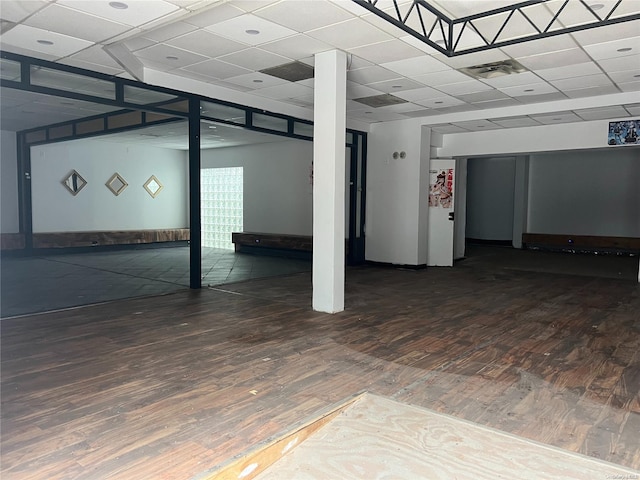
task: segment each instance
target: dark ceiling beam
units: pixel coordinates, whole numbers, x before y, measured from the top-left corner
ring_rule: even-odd
[[[453,20],[425,0],[414,0],[409,4],[401,4],[396,0],[392,0],[394,8],[384,12],[378,6],[379,0],[352,0],[364,8],[449,57],[457,56],[569,33],[636,20],[640,20],[640,13],[615,16],[624,0],[618,0],[613,7],[608,8],[605,15],[601,15],[583,0],[565,0],[561,3],[553,3],[559,8],[554,12],[546,11],[552,15],[551,21],[543,21],[531,15],[532,9],[547,2],[549,0],[529,0]],[[514,21],[525,19],[535,32],[507,39],[501,40],[501,35]],[[593,17],[592,21],[568,27],[561,26],[572,23],[567,8],[570,1],[572,6],[577,6]],[[460,41],[466,32],[471,32],[482,41],[482,45],[466,48],[459,48]],[[499,19],[502,24],[496,32],[483,31],[481,21],[492,18]],[[414,29],[417,24],[420,30]]]

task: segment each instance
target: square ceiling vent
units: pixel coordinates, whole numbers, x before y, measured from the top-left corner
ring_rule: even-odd
[[[311,66],[302,62],[296,61],[289,63],[261,70],[259,72],[289,81],[294,82],[308,79],[314,77],[314,68]]]
[[[355,101],[369,106],[375,108],[406,103],[408,101],[390,94],[383,94],[367,97],[362,97],[353,100]]]
[[[528,70],[518,62],[512,59],[507,60],[484,64],[468,67],[460,68],[459,71],[475,78],[489,79],[501,76],[521,73]]]

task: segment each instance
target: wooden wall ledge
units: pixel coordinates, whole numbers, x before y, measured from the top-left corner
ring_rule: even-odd
[[[527,247],[542,247],[558,249],[564,249],[592,251],[617,251],[633,253],[640,253],[640,238],[636,237],[584,236],[586,235],[567,235],[545,234],[525,233],[522,237],[523,244]]]
[[[262,247],[286,250],[291,250],[311,252],[313,243],[312,236],[281,234],[258,233],[252,232],[232,232],[232,242],[235,246],[237,252],[241,250],[242,246]]]
[[[186,228],[172,229],[135,230],[115,231],[64,232],[37,233],[33,234],[33,248],[62,248],[96,246],[115,245],[142,244],[165,242],[186,241],[190,239],[190,230]]]
[[[2,233],[0,236],[0,250],[20,250],[25,248],[25,239],[23,234],[19,233]]]

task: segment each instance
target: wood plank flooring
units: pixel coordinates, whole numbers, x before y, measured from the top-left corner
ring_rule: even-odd
[[[2,479],[191,479],[288,430],[290,426],[347,397],[365,391],[448,414],[514,434],[640,470],[640,286],[632,281],[503,269],[459,266],[455,268],[414,271],[372,267],[350,269],[347,274],[346,311],[332,316],[311,311],[311,279],[307,274],[246,282],[216,290],[189,291],[1,321],[1,475]]]

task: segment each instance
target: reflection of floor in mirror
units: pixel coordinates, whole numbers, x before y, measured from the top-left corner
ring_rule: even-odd
[[[620,478],[628,479],[639,478],[640,472],[539,443],[433,411],[397,402],[383,397],[366,394],[321,428],[255,477],[260,480],[301,479],[309,480],[376,479],[447,479],[492,480],[500,478],[509,479],[570,479],[574,480]],[[253,463],[244,468],[250,469]]]
[[[1,276],[1,288],[0,315],[4,317],[52,310],[140,296],[165,294],[189,287],[189,247],[167,247],[52,255],[29,257],[2,257],[0,266]],[[240,254],[230,250],[202,248],[202,287],[309,271],[312,263],[307,260]]]

